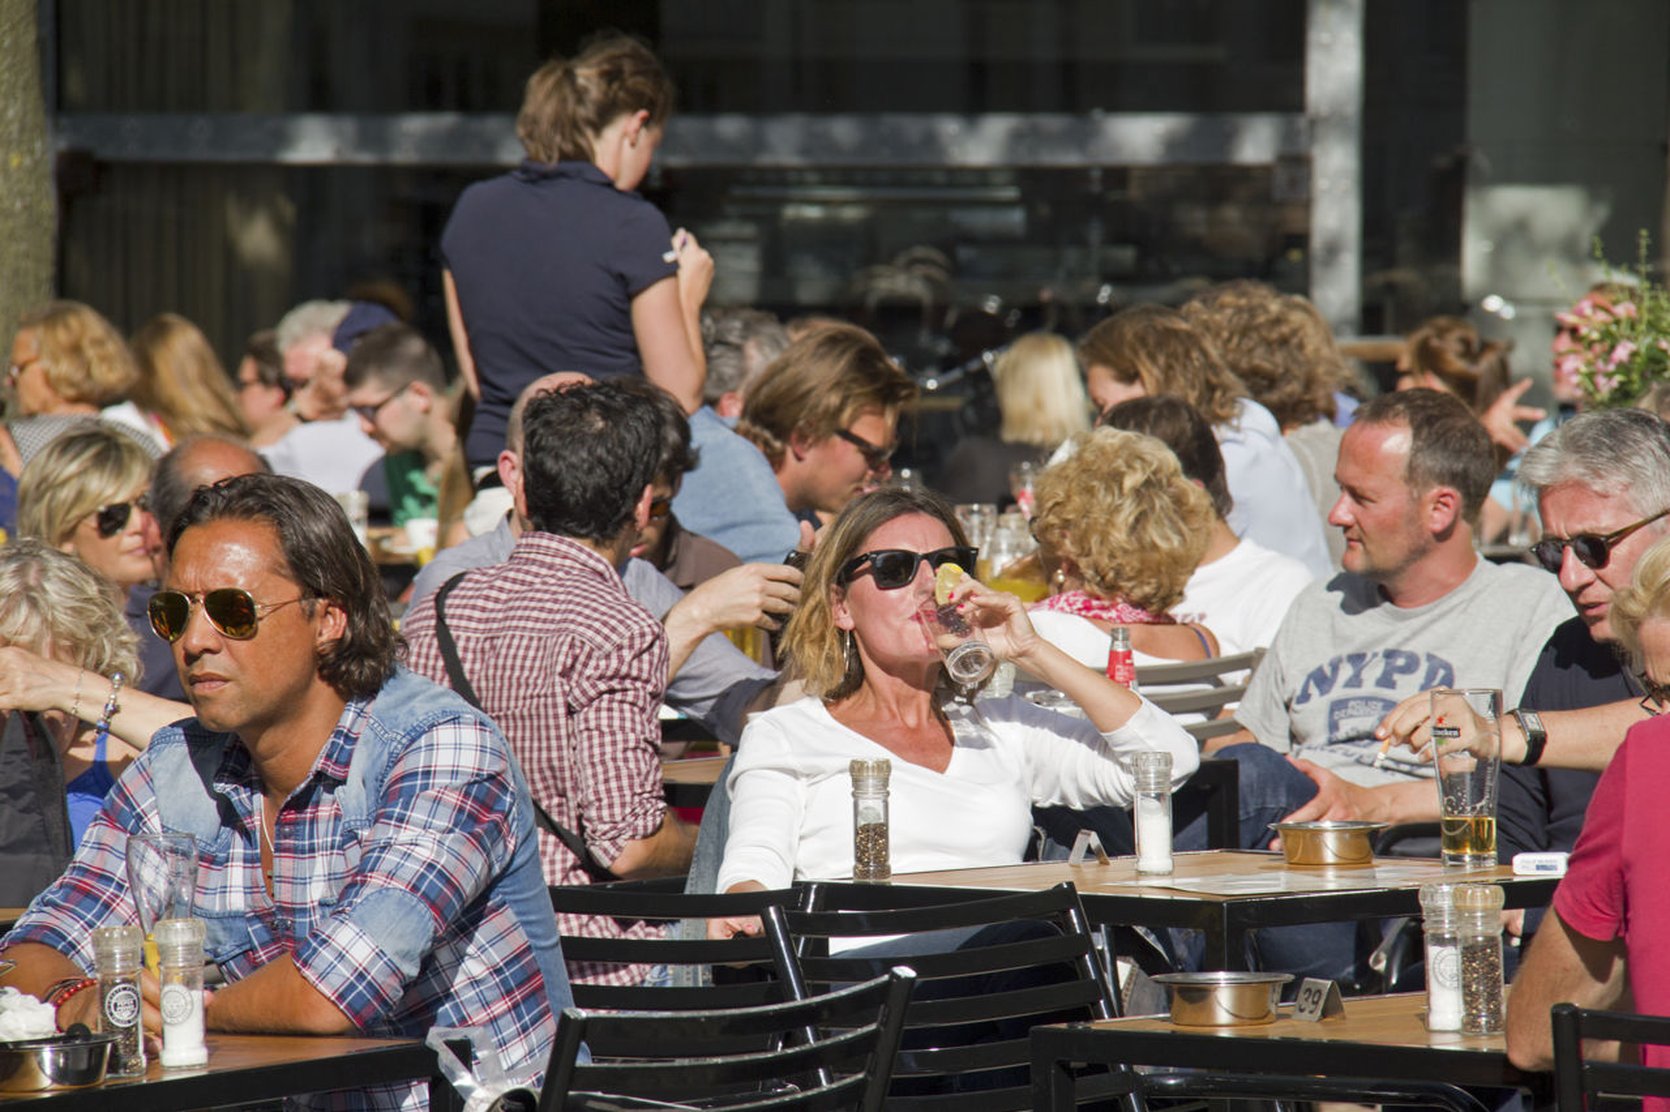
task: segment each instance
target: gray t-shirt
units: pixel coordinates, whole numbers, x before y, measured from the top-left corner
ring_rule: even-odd
[[[1381,770],[1371,766],[1380,744],[1371,736],[1374,728],[1403,698],[1436,687],[1501,688],[1506,708],[1516,705],[1543,645],[1557,625],[1574,614],[1554,575],[1523,565],[1501,566],[1482,559],[1465,581],[1443,598],[1421,607],[1401,608],[1388,603],[1374,583],[1347,572],[1308,588],[1296,598],[1235,716],[1262,743],[1282,752],[1295,752],[1349,781],[1370,786],[1431,776],[1430,766],[1397,759],[1406,749],[1393,749]]]
[[[776,680],[776,673],[759,665],[736,649],[722,634],[711,634],[698,643],[676,675],[669,680],[664,699],[668,706],[698,721],[720,739],[735,745],[742,729],[742,716],[757,694]],[[409,606],[413,606],[458,573],[505,562],[516,544],[507,518],[494,530],[438,552],[414,579]],[[630,559],[622,577],[628,593],[660,620],[683,596],[683,592],[646,561]]]

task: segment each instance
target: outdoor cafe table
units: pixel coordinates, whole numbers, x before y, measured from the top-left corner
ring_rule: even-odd
[[[1292,1005],[1283,1005],[1273,1023],[1224,1027],[1187,1027],[1175,1025],[1164,1015],[1034,1027],[1031,1033],[1034,1108],[1040,1112],[1066,1112],[1074,1107],[1074,1075],[1069,1063],[1201,1068],[1222,1072],[1439,1082],[1462,1086],[1541,1089],[1546,1083],[1545,1075],[1523,1075],[1507,1061],[1504,1036],[1468,1036],[1455,1032],[1429,1032],[1424,1025],[1424,993],[1345,998],[1344,1014],[1315,1022],[1294,1019]]]
[[[1419,914],[1418,890],[1424,884],[1440,880],[1499,884],[1504,888],[1507,908],[1542,906],[1550,900],[1558,878],[1514,876],[1509,865],[1475,870],[1446,869],[1437,859],[1376,858],[1371,868],[1292,868],[1277,851],[1215,850],[1175,854],[1175,873],[1165,877],[1138,877],[1134,857],[1112,858],[1108,864],[1047,862],[893,875],[894,889],[963,888],[1000,892],[1041,890],[1068,880],[1075,884],[1089,918],[1095,923],[1197,929],[1205,933],[1205,969],[1245,969],[1247,931],[1254,928],[1375,919]]]
[[[111,1079],[91,1087],[22,1094],[0,1094],[0,1108],[22,1112],[103,1112],[114,1107],[126,1112],[162,1112],[277,1099],[307,1093],[378,1084],[431,1080],[431,1108],[451,1108],[457,1103],[449,1084],[437,1076],[435,1053],[418,1040],[307,1036],[232,1035],[208,1034],[209,1063],[203,1068],[164,1071],[153,1055],[144,1079]]]

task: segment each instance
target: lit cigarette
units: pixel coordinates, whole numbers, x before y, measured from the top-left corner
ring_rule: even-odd
[[[1394,742],[1393,738],[1388,736],[1381,744],[1373,760],[1371,767],[1378,769],[1382,767],[1389,751]]]

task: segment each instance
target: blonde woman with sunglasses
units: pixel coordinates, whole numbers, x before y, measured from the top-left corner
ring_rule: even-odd
[[[66,434],[45,447],[25,468],[18,487],[18,533],[78,559],[101,584],[117,614],[132,601],[127,621],[140,646],[138,666],[104,669],[73,666],[38,652],[16,647],[0,649],[0,710],[59,711],[89,723],[97,723],[107,702],[116,703],[109,722],[110,734],[143,749],[155,729],[191,712],[185,702],[156,696],[155,691],[179,690],[166,644],[153,636],[140,604],[156,574],[154,560],[161,541],[147,504],[153,462],[141,447],[125,434],[95,427]],[[150,675],[152,693],[136,689],[143,675]]]
[[[971,566],[975,555],[947,503],[932,494],[885,488],[854,501],[829,528],[806,569],[801,606],[787,626],[784,647],[809,695],[754,717],[742,736],[738,759],[726,786],[731,798],[729,833],[717,886],[721,892],[784,887],[793,881],[849,876],[855,859],[848,763],[857,757],[891,760],[891,865],[895,872],[1019,863],[1032,834],[1032,805],[1128,806],[1132,798],[1131,758],[1140,751],[1161,750],[1172,755],[1174,785],[1186,781],[1198,765],[1197,746],[1179,725],[1131,690],[1085,667],[1035,634],[1021,600],[944,569]],[[996,653],[1063,692],[1083,709],[1084,719],[1055,714],[1017,697],[953,703],[939,649],[917,616],[935,605],[936,578],[955,579],[949,599]],[[758,930],[757,920],[725,920],[712,933]]]

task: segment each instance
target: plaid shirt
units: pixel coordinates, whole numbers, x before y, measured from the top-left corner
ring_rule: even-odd
[[[44,943],[92,971],[91,928],[138,921],[124,871],[127,834],[164,831],[196,833],[200,852],[194,912],[208,924],[207,954],[233,983],[283,955],[367,1035],[423,1037],[432,1026],[486,1026],[512,1074],[542,1071],[554,1031],[554,1011],[572,1001],[566,983],[548,986],[542,967],[562,979],[549,903],[530,854],[517,852],[518,832],[532,831],[514,765],[499,735],[456,697],[402,670],[371,703],[350,701],[307,777],[285,801],[276,820],[271,897],[266,891],[260,855],[262,783],[247,750],[230,735],[208,733],[193,719],[161,730],[110,793],[66,873],[34,902],[5,941]],[[426,1086],[381,1086],[323,1095],[320,1106],[426,1109]],[[387,756],[378,793],[378,782],[362,779]],[[544,963],[528,932],[544,935]]]
[[[571,539],[530,531],[519,539],[506,563],[470,572],[445,601],[445,615],[465,674],[485,709],[504,731],[538,801],[557,823],[581,835],[595,858],[606,864],[618,856],[628,842],[648,837],[661,825],[665,811],[659,751],[659,712],[669,663],[662,624],[628,595],[616,570],[600,555]],[[435,633],[434,596],[424,600],[403,622],[411,668],[439,682],[448,682]],[[538,838],[547,882],[554,885],[587,884],[590,878],[574,854],[543,827]],[[598,937],[646,937],[658,930],[639,922],[624,927],[614,919],[563,915],[557,918],[563,932]],[[642,968],[570,964],[570,979],[595,983],[631,983],[642,978]]]

